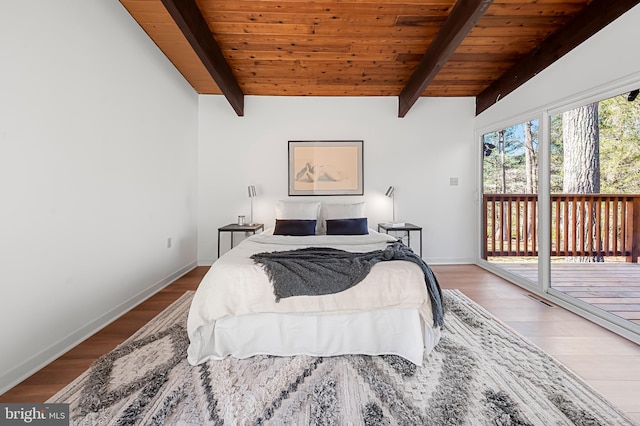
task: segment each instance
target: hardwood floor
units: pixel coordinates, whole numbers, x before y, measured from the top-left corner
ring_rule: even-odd
[[[196,289],[202,278],[207,271],[209,267],[198,267],[174,282],[135,308],[75,347],[16,386],[0,396],[0,402],[43,402],[65,386],[90,366],[97,358],[113,349],[187,291]]]
[[[570,296],[583,301],[634,323],[640,325],[640,267],[639,263],[613,262],[575,263],[557,262],[551,264],[551,280],[553,288]],[[506,263],[495,263],[502,268],[533,281],[537,281],[537,263]]]
[[[558,306],[550,307],[528,296],[527,291],[500,278],[474,265],[450,265],[445,266],[432,266],[443,288],[457,288],[515,330],[568,367],[595,389],[640,423],[640,346]]]
[[[442,287],[448,289],[457,288],[497,317],[570,368],[594,388],[640,423],[640,346],[614,334],[557,306],[550,307],[529,297],[526,291],[474,265],[434,265],[433,269]],[[43,402],[85,370],[99,356],[111,350],[185,292],[196,288],[208,267],[198,267],[96,334],[74,348],[0,397],[0,402]]]

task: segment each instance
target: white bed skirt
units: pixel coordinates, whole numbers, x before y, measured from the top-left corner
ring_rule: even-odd
[[[436,345],[440,339],[440,329],[425,325],[417,309],[381,309],[372,311],[327,315],[307,315],[298,313],[286,314],[265,313],[223,317],[211,325],[199,328],[200,339],[191,342],[188,351],[188,361],[193,365],[209,360],[221,359],[231,356],[242,359],[261,354],[284,356],[300,355],[325,356],[352,354],[364,354],[371,355],[394,354],[402,357],[418,365],[422,365],[423,359]]]

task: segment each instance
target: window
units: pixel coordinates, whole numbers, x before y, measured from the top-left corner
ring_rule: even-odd
[[[507,128],[485,134],[482,138],[483,174],[482,180],[483,190],[483,257],[494,265],[531,280],[537,283],[537,209],[538,177],[537,173],[538,131],[538,120],[530,120]]]

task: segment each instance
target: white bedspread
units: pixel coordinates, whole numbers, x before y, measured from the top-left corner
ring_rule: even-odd
[[[364,280],[348,290],[334,294],[319,296],[300,296],[285,298],[276,304],[273,288],[261,266],[254,264],[250,257],[254,253],[291,250],[306,247],[331,247],[353,252],[366,252],[383,249],[395,238],[370,229],[370,235],[354,236],[337,236],[317,235],[305,237],[274,236],[271,229],[248,238],[222,256],[209,270],[197,290],[191,306],[187,325],[190,344],[188,351],[188,361],[194,365],[209,359],[219,359],[230,354],[237,355],[215,343],[216,329],[226,320],[225,326],[228,330],[229,324],[249,324],[261,318],[273,318],[273,314],[295,315],[299,318],[323,316],[347,317],[351,314],[377,312],[417,312],[423,328],[433,328],[431,306],[424,280],[424,274],[418,265],[405,261],[390,261],[377,263]],[[262,353],[256,349],[242,352],[246,354]],[[281,354],[291,354],[284,348]],[[292,350],[299,351],[294,344]]]

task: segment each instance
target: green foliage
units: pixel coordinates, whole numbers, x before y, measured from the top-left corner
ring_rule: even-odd
[[[551,174],[550,179],[550,193],[562,193],[564,176],[563,159],[564,154],[563,143],[562,114],[551,116],[550,121],[550,170]]]
[[[621,194],[640,194],[640,98],[630,103],[625,94],[599,101],[600,180],[601,193]],[[484,193],[524,193],[526,180],[524,144],[524,123],[504,129],[504,172],[506,188],[503,189],[502,168],[502,158],[498,143],[499,131],[484,135],[484,141],[496,145],[490,156],[484,156],[483,167]],[[552,193],[562,193],[563,183],[563,154],[562,113],[550,117],[550,187]],[[537,153],[538,139],[538,122],[534,119],[532,126],[534,148]]]
[[[600,101],[598,113],[599,126],[600,176],[600,192],[606,194],[625,194],[640,193],[640,99],[630,103],[627,99],[627,93]],[[563,149],[562,126],[562,113],[551,117],[551,193],[562,193],[563,183]]]
[[[524,123],[506,128],[503,135],[504,144],[504,183],[502,176],[503,166],[502,147],[499,132],[493,132],[484,135],[484,143],[492,143],[495,147],[489,156],[484,155],[483,168],[483,189],[484,193],[525,193],[526,180],[525,161],[525,147]],[[531,123],[531,128],[534,149],[537,153],[538,139],[538,121],[534,119]],[[507,187],[503,188],[503,183]]]
[[[601,193],[617,193],[636,194],[640,193],[640,98],[633,102],[628,102],[626,94],[600,101],[599,112],[600,141],[601,177]]]

